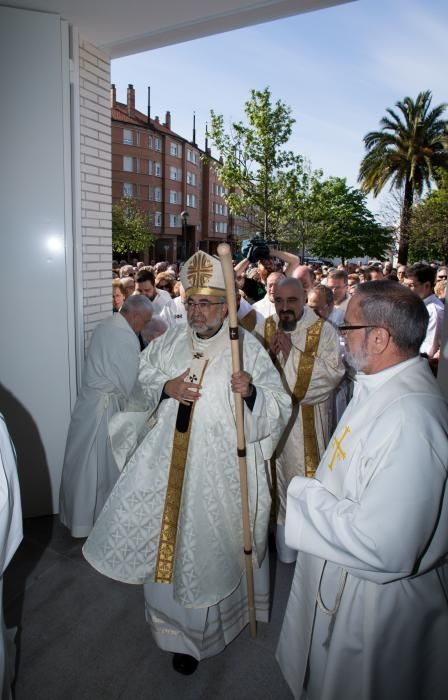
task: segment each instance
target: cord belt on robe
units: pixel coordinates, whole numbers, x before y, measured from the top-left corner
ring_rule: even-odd
[[[171,583],[174,569],[178,523],[189,443],[195,402],[189,405],[179,404],[177,414],[168,479],[159,543],[154,582],[159,583]],[[208,360],[202,359],[193,359],[189,380],[196,383],[201,383]]]

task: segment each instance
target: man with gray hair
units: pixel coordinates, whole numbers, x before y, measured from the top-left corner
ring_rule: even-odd
[[[266,281],[266,295],[260,300],[254,303],[253,306],[257,313],[261,314],[265,319],[275,313],[274,292],[275,284],[285,277],[284,273],[279,271],[274,271],[269,274]]]
[[[167,321],[160,316],[154,315],[144,326],[141,332],[141,336],[145,347],[153,340],[158,337],[162,335],[167,330],[168,326]]]
[[[136,381],[139,362],[140,348],[137,336],[152,316],[152,304],[146,297],[140,295],[127,298],[118,312],[99,324],[93,332],[84,368],[82,385],[72,415],[67,440],[62,475],[60,498],[60,521],[69,528],[73,537],[87,537],[119,474],[112,452],[108,432],[109,422],[113,415],[124,408]]]
[[[447,583],[448,579],[448,491],[446,487],[448,467],[448,408],[425,359],[418,356],[426,332],[428,312],[422,299],[405,287],[387,279],[361,284],[350,300],[342,330],[346,339],[346,358],[357,371],[353,398],[344,412],[312,481],[297,476],[289,485],[286,518],[286,542],[299,553],[277,654],[278,661],[295,697],[311,700],[358,700],[362,698],[421,700],[445,700],[448,681],[445,644],[448,637]]]

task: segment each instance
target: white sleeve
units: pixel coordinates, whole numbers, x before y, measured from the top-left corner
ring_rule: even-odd
[[[410,575],[426,548],[436,526],[446,482],[446,466],[442,460],[447,447],[438,454],[436,445],[430,443],[419,425],[411,425],[407,422],[405,436],[399,425],[386,437],[383,445],[371,448],[363,463],[351,466],[360,475],[371,459],[378,465],[363,491],[358,501],[335,497],[318,480],[295,477],[288,488],[286,520],[286,541],[289,546],[353,570],[356,576],[381,583]]]
[[[22,540],[22,518],[20,494],[16,463],[16,455],[5,423],[0,413],[0,575],[2,575]]]

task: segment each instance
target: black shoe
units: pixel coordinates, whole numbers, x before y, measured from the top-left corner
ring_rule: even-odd
[[[193,674],[196,670],[199,662],[193,657],[189,655],[180,653],[175,653],[172,660],[172,664],[175,671],[184,675],[189,675]]]

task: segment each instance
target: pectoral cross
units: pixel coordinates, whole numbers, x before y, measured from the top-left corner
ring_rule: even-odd
[[[346,426],[342,435],[339,440],[335,437],[333,438],[332,443],[334,450],[330,463],[328,465],[329,470],[333,470],[334,463],[337,458],[345,459],[347,453],[342,449],[341,445],[343,441],[347,435],[350,431],[350,427]]]

